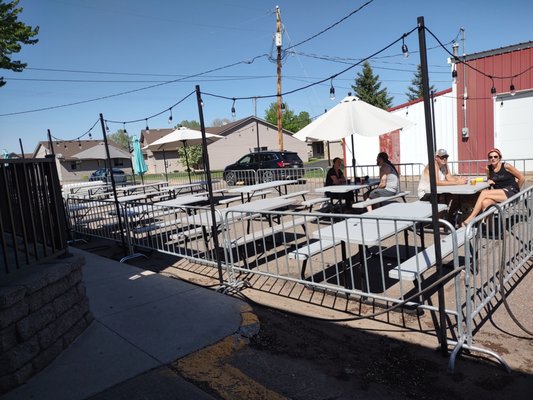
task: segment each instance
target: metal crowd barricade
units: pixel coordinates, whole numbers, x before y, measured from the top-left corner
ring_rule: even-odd
[[[461,333],[455,343],[455,348],[450,359],[450,369],[453,369],[456,357],[460,350],[464,349],[481,352],[495,357],[507,369],[507,365],[501,356],[494,351],[474,346],[474,334],[486,315],[492,308],[493,300],[502,298],[508,290],[515,277],[519,274],[526,263],[530,263],[533,256],[533,186],[502,203],[495,205],[476,217],[467,228],[467,234],[472,236],[471,245],[466,247],[464,277],[459,283],[457,299],[458,309],[458,314],[464,316],[461,322]]]
[[[288,186],[288,193],[305,190],[312,192],[315,188],[324,186],[325,178],[325,172],[323,168],[319,167],[307,167],[305,168],[291,168],[263,169],[259,169],[257,172],[258,183],[282,180],[297,180],[298,183]]]
[[[249,185],[259,183],[257,173],[255,170],[229,170],[224,172],[223,172],[221,177],[227,186],[244,185]]]

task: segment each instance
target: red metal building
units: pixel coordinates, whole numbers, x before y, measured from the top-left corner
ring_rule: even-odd
[[[457,101],[457,132],[458,154],[460,160],[485,159],[489,149],[496,147],[501,149],[505,158],[533,158],[533,40],[529,42],[459,57],[466,65],[458,63],[451,67],[457,71],[457,79],[454,90]],[[533,164],[528,169],[533,169]]]

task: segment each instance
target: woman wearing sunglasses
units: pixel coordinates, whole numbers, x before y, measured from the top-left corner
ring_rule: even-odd
[[[465,226],[477,216],[482,211],[494,204],[502,202],[518,193],[525,181],[525,176],[513,166],[502,161],[502,154],[500,150],[493,148],[488,153],[488,158],[489,164],[487,167],[487,182],[491,185],[491,190],[485,190],[481,192],[470,215],[465,220],[462,225]]]

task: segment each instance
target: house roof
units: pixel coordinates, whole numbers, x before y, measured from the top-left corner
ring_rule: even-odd
[[[533,41],[529,41],[527,42],[521,43],[490,50],[480,52],[467,55],[458,58],[462,60],[468,61],[487,57],[511,52],[519,50],[527,49],[533,47]]]
[[[54,146],[54,153],[57,155],[61,154],[61,158],[67,160],[77,160],[76,154],[92,148],[102,143],[102,140],[69,140],[65,141],[52,141],[52,145]],[[40,141],[31,157],[36,157],[39,150],[42,147],[47,150],[48,153],[51,153],[50,146],[48,141]],[[120,149],[120,146],[116,143],[109,140],[108,142],[109,146]]]
[[[206,132],[220,135],[225,136],[242,127],[247,125],[251,122],[257,121],[257,122],[267,126],[277,131],[277,126],[272,124],[267,121],[254,116],[250,116],[245,118],[232,122],[226,124],[218,127],[206,127]],[[283,129],[283,133],[293,135],[293,132]]]
[[[423,101],[423,97],[418,99],[414,100],[395,106],[388,109],[387,111],[390,112],[410,106]],[[433,97],[438,97],[446,94],[451,92],[453,88],[449,88],[435,93]]]
[[[175,130],[175,128],[164,128],[162,129],[155,129],[143,130],[141,131],[141,135],[139,141],[145,146],[149,145],[159,139]]]

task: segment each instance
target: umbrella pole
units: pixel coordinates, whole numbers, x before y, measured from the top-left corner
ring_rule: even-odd
[[[354,183],[355,182],[356,174],[356,162],[355,157],[354,140],[354,136],[352,133],[351,138],[352,156],[353,177],[353,179]]]
[[[185,150],[185,158],[187,167],[187,171],[188,175],[189,183],[192,183],[189,164],[188,158],[188,154],[186,140],[183,140],[183,146]]]
[[[167,164],[166,159],[166,152],[164,149],[163,152],[164,165],[165,173],[165,181],[168,182]]]

